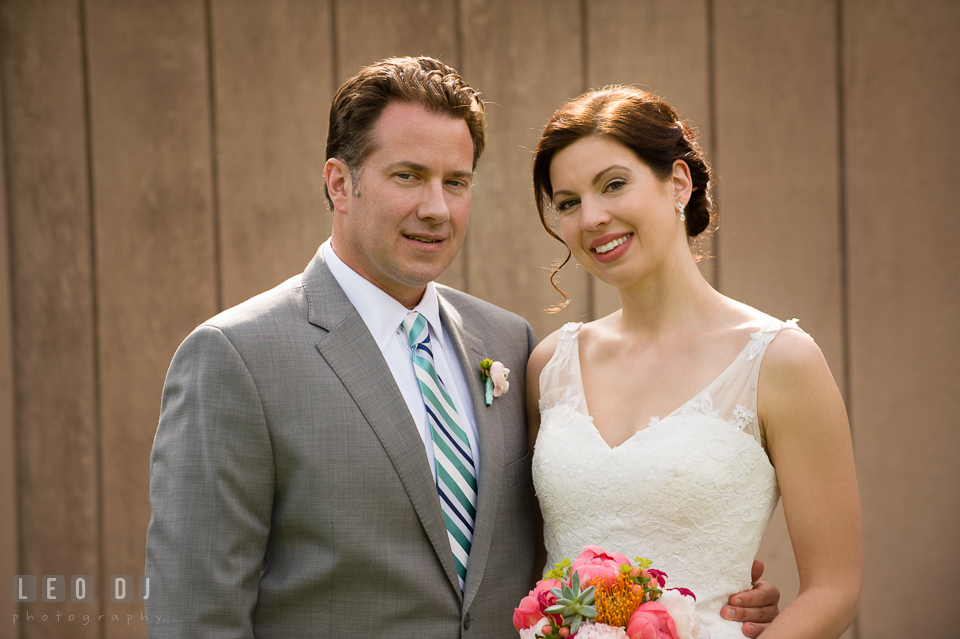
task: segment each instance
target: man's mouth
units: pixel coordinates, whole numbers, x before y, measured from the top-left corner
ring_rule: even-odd
[[[593,249],[597,254],[603,254],[608,252],[619,246],[628,240],[632,235],[632,233],[623,236]]]
[[[443,239],[433,239],[420,236],[404,234],[404,237],[417,241],[425,243],[434,243],[441,242]]]

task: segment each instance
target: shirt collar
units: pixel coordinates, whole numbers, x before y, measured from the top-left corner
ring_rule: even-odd
[[[329,239],[322,246],[324,260],[331,273],[351,303],[360,315],[381,351],[385,350],[388,343],[394,337],[405,317],[410,311],[395,299],[359,274],[338,257]],[[420,303],[413,309],[423,315],[430,325],[432,334],[442,339],[442,325],[440,321],[439,308],[435,285],[431,281],[427,285]]]

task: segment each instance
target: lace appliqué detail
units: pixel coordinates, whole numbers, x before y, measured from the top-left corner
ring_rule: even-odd
[[[719,411],[713,408],[713,401],[708,392],[703,394],[699,399],[694,399],[687,402],[680,413],[685,416],[692,416],[697,415],[711,419],[719,417]]]
[[[649,421],[647,427],[651,427],[655,426],[661,422],[661,420],[659,416],[652,416]]]
[[[746,427],[751,424],[756,416],[755,412],[739,404],[735,407],[733,415],[734,422],[738,429],[742,431]]]
[[[558,344],[557,348],[561,355],[568,355],[577,339],[579,330],[582,326],[582,322],[571,322],[563,325],[558,335]]]
[[[758,332],[751,334],[752,343],[747,357],[747,361],[753,361],[765,346],[771,342],[782,329],[787,328],[791,328],[799,330],[797,317],[784,322],[773,319],[764,323]]]
[[[541,399],[538,404],[539,411],[542,413],[547,410],[553,408],[562,407],[573,410],[578,406],[582,398],[582,394],[578,393],[574,394],[568,387],[560,397],[559,400],[548,406],[546,400]]]

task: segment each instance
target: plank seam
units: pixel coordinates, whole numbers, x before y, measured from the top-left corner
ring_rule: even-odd
[[[209,139],[209,145],[211,176],[212,234],[212,247],[214,267],[214,295],[218,312],[224,310],[223,286],[222,281],[221,230],[217,138],[218,134],[217,125],[217,108],[215,72],[213,11],[211,0],[204,0],[206,27],[206,38],[208,77]]]
[[[712,157],[710,163],[713,169],[714,184],[712,189],[716,213],[716,229],[713,233],[713,246],[714,280],[716,289],[721,293],[721,234],[720,217],[722,213],[719,206],[720,202],[717,191],[720,191],[719,176],[720,157],[718,139],[718,101],[716,93],[716,54],[715,21],[713,0],[706,0],[705,7],[706,11],[707,33],[706,51],[707,55],[707,78],[709,141]]]
[[[844,367],[843,378],[846,406],[850,427],[851,444],[855,444],[855,436],[851,407],[852,391],[849,300],[850,296],[847,205],[845,124],[846,114],[844,59],[844,39],[843,0],[835,0],[835,72],[837,111],[838,209],[838,240],[840,255],[839,265],[840,273],[840,321],[841,355]],[[851,625],[854,639],[860,637],[859,613]]]
[[[94,449],[95,463],[97,470],[97,503],[99,574],[95,576],[95,583],[104,583],[103,576],[106,572],[105,560],[104,533],[106,523],[104,519],[104,471],[102,462],[101,383],[99,336],[100,317],[97,290],[99,275],[97,265],[97,247],[94,166],[92,109],[92,98],[90,90],[90,65],[88,47],[87,10],[86,0],[79,0],[77,5],[80,36],[80,47],[86,153],[87,157],[87,168],[88,207],[90,242],[90,262],[92,286],[91,303],[94,329],[92,334],[94,383],[93,408],[94,427],[97,444]],[[105,614],[102,598],[97,603],[99,614]],[[106,631],[102,626],[98,635],[103,639]]]

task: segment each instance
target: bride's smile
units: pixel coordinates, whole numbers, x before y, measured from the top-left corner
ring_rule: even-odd
[[[679,220],[676,202],[689,184],[685,164],[672,174],[661,178],[629,148],[609,138],[594,136],[583,138],[556,153],[550,168],[550,176],[554,189],[552,203],[559,216],[561,236],[577,260],[595,276],[614,286],[624,286],[651,273],[689,253],[683,224]]]

